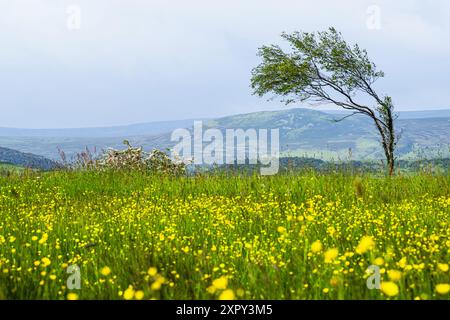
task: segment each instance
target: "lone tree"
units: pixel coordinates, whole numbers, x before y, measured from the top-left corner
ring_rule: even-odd
[[[393,176],[395,167],[395,149],[398,139],[395,134],[394,121],[396,117],[391,97],[378,95],[373,88],[373,84],[380,78],[384,77],[384,73],[376,68],[375,64],[369,60],[366,50],[360,49],[358,45],[350,46],[333,27],[327,31],[315,33],[304,33],[296,32],[292,34],[283,33],[281,37],[289,42],[292,52],[285,52],[278,45],[264,46],[259,49],[258,55],[262,58],[262,63],[253,70],[251,84],[255,94],[261,96],[271,93],[284,97],[283,101],[287,104],[299,101],[309,101],[321,104],[334,104],[352,112],[336,122],[357,114],[364,114],[372,119],[378,131],[387,162],[389,174]],[[361,102],[367,100],[371,103]]]

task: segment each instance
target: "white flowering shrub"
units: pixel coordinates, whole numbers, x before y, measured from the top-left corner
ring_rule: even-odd
[[[138,170],[149,171],[156,174],[171,175],[181,175],[186,173],[186,163],[177,159],[173,160],[170,158],[168,154],[160,150],[155,149],[149,153],[144,151],[142,147],[132,147],[126,139],[123,144],[127,145],[127,149],[121,150],[110,149],[103,153],[103,154],[96,162],[96,167],[102,169],[125,170]]]
[[[60,151],[61,157],[63,161],[61,165],[67,169],[80,170],[123,170],[142,171],[150,172],[155,174],[168,175],[172,176],[185,174],[187,163],[176,157],[172,160],[166,152],[156,149],[150,152],[145,152],[142,147],[134,147],[125,139],[124,144],[128,147],[124,150],[108,149],[98,156],[87,149],[77,155],[73,163],[68,163],[64,153]]]

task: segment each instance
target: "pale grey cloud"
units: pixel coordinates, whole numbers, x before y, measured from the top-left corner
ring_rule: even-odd
[[[358,1],[240,0],[214,1],[208,0],[73,0],[69,1],[29,0],[5,0],[0,3],[0,67],[2,71],[0,75],[0,126],[42,127],[90,126],[152,121],[157,120],[205,117],[277,108],[282,104],[270,103],[252,96],[249,86],[250,71],[258,62],[255,51],[263,44],[278,42],[280,32],[299,30],[312,31],[334,26],[340,30],[348,40],[368,49],[370,55],[387,74],[377,88],[392,95],[399,109],[410,109],[450,107],[450,94],[447,89],[450,78],[450,63],[447,58],[450,52],[450,3],[444,0]],[[68,30],[66,9],[71,5],[81,8],[81,24],[79,30]],[[380,10],[380,30],[367,29],[367,7],[377,5]]]

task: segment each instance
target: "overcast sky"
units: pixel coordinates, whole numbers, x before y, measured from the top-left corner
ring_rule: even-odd
[[[450,0],[353,1],[249,0],[86,0],[59,1],[45,0],[0,0],[0,126],[38,128],[100,126],[136,123],[163,120],[190,119],[283,108],[282,103],[271,102],[252,96],[249,84],[251,69],[258,64],[257,49],[264,44],[279,43],[281,31],[317,31],[333,26],[342,32],[347,41],[356,42],[368,50],[370,56],[387,75],[377,86],[378,90],[393,97],[398,110],[439,109],[450,107]]]

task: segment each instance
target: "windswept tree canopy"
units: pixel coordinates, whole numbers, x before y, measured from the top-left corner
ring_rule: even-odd
[[[283,33],[282,37],[290,44],[291,52],[286,52],[276,45],[264,46],[259,49],[259,55],[262,59],[262,63],[253,70],[251,84],[255,94],[262,96],[271,92],[281,96],[286,104],[299,101],[308,101],[319,104],[334,104],[353,112],[346,117],[358,114],[363,114],[372,118],[381,136],[381,142],[392,172],[394,164],[394,151],[397,139],[394,133],[394,120],[392,99],[388,96],[380,97],[373,88],[373,84],[384,75],[368,57],[366,50],[360,49],[358,45],[350,46],[334,28],[330,28],[327,32],[307,33],[296,32],[292,34]],[[358,101],[362,94],[371,98],[372,103],[368,104]]]

